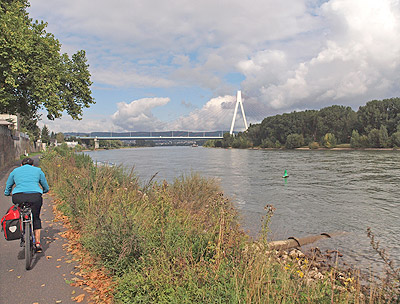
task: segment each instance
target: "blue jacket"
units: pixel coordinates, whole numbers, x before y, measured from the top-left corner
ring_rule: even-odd
[[[12,194],[21,193],[45,193],[49,191],[49,187],[47,181],[43,172],[40,168],[36,167],[27,164],[22,166],[18,167],[11,172],[7,180],[4,194],[7,196],[11,194],[11,190]],[[15,183],[15,188],[12,190],[12,189]]]

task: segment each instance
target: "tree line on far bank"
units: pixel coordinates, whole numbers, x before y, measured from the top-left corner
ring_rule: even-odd
[[[353,148],[395,148],[400,147],[400,98],[368,101],[365,106],[361,106],[357,112],[346,106],[335,105],[318,110],[309,110],[282,114],[268,117],[258,124],[252,124],[246,131],[233,136],[227,132],[221,140],[209,140],[204,145],[209,147],[240,148],[258,147],[265,148],[283,148],[292,149],[307,146],[311,149],[322,148],[331,148],[345,144]]]

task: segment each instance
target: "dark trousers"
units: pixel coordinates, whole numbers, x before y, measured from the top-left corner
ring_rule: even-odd
[[[43,202],[42,195],[41,193],[17,193],[12,195],[12,200],[13,204],[29,203],[31,206],[32,213],[33,217],[33,228],[34,230],[42,228],[40,216],[40,213]]]

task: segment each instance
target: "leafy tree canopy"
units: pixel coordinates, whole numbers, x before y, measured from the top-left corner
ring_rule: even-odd
[[[26,10],[29,5],[28,0],[2,0],[0,6],[0,113],[19,114],[23,120],[32,120],[36,122],[39,118],[38,110],[43,109],[47,110],[47,117],[52,120],[61,117],[63,110],[74,119],[80,119],[84,108],[94,103],[90,88],[91,83],[86,56],[83,50],[79,51],[70,58],[67,54],[60,54],[60,42],[50,33],[46,32],[47,24],[42,21],[33,21],[28,15]]]
[[[60,132],[56,134],[56,139],[58,143],[63,143],[65,138],[63,133],[61,132]]]

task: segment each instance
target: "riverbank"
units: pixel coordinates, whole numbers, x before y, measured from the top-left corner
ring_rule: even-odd
[[[333,298],[336,303],[352,303],[356,300],[363,301],[360,281],[354,277],[345,284],[336,277],[337,271],[330,267],[319,280],[308,280],[312,276],[319,276],[309,258],[300,263],[297,256],[290,263],[284,263],[280,256],[256,245],[240,228],[236,211],[214,181],[194,175],[179,178],[172,183],[151,181],[141,186],[133,172],[126,176],[119,167],[95,167],[90,157],[68,153],[59,154],[51,152],[44,156],[42,166],[55,193],[61,202],[59,209],[68,216],[73,227],[79,231],[80,243],[94,258],[99,267],[105,267],[115,281],[114,298],[116,303],[152,302],[163,303],[177,302],[194,303],[209,303],[219,299],[225,303],[260,303],[264,302],[309,303],[329,302]],[[269,232],[267,224],[258,243],[264,244]]]
[[[284,150],[290,151],[294,150],[303,151],[400,151],[400,149],[398,148],[355,148],[345,147],[325,148],[321,147],[312,149],[308,147],[302,147],[293,149],[277,148],[268,148],[254,147],[250,147],[249,150],[259,150],[280,151],[286,151]],[[236,149],[231,147],[230,147],[227,149]],[[211,147],[214,148],[216,147]]]

